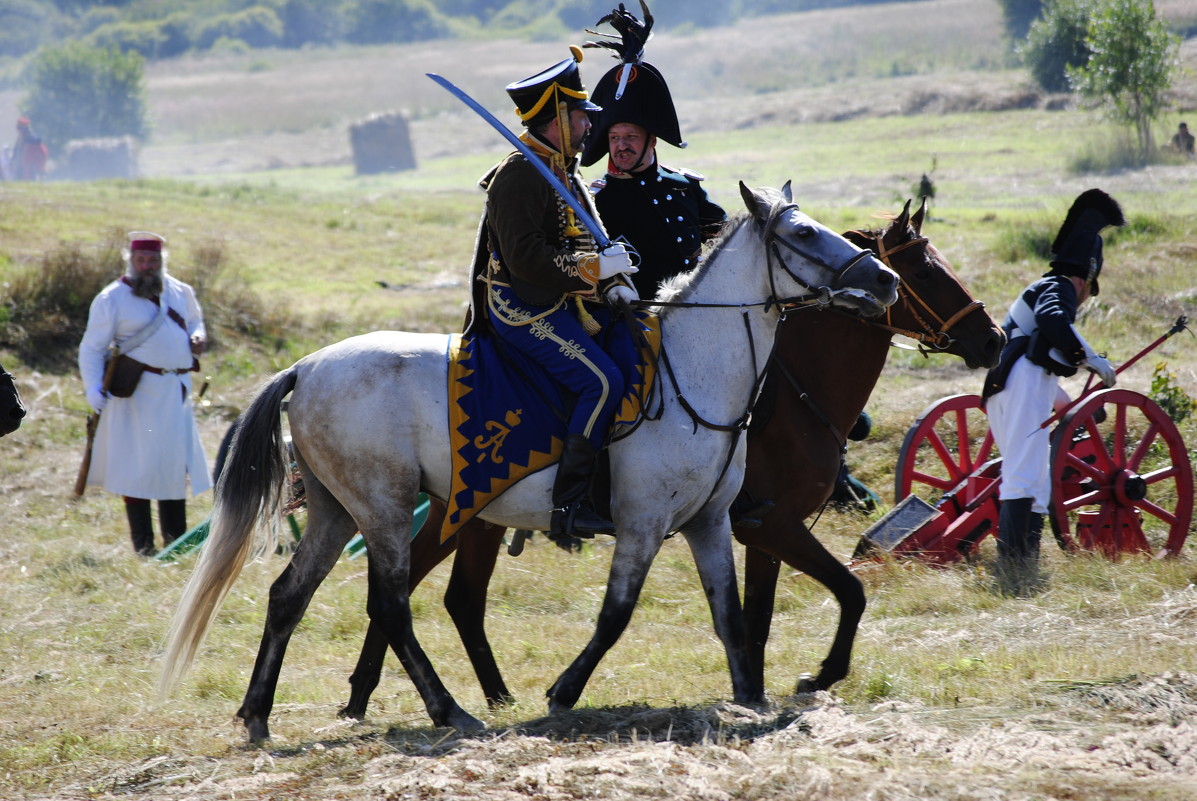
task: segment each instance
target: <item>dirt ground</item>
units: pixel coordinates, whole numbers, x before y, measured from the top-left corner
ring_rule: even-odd
[[[1101,686],[1067,686],[1045,692],[1042,709],[1013,715],[998,709],[954,713],[887,701],[859,714],[846,711],[828,694],[795,698],[764,713],[726,703],[697,709],[632,708],[574,712],[467,739],[449,735],[435,742],[394,729],[380,736],[359,737],[348,727],[295,748],[262,751],[234,749],[225,758],[160,757],[62,791],[54,798],[142,798],[214,801],[229,799],[535,799],[542,801],[573,799],[792,799],[799,801],[952,799],[960,801],[1034,799],[1193,799],[1197,776],[1197,674],[1180,673]],[[1197,591],[1192,586],[1174,613],[1197,615]]]

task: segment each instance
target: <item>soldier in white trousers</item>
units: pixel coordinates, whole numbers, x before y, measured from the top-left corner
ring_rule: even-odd
[[[982,394],[994,439],[1002,457],[997,564],[995,571],[999,589],[1004,593],[1021,596],[1038,590],[1044,584],[1038,566],[1043,517],[1050,507],[1050,430],[1040,425],[1070,400],[1059,384],[1059,378],[1074,375],[1081,366],[1097,374],[1107,387],[1115,385],[1116,372],[1108,360],[1094,351],[1074,327],[1079,305],[1099,292],[1098,278],[1103,264],[1101,229],[1126,224],[1118,202],[1098,188],[1082,193],[1073,203],[1053,244],[1050,271],[1024,289],[1012,305],[1003,326],[1009,340],[998,365],[987,374]]]

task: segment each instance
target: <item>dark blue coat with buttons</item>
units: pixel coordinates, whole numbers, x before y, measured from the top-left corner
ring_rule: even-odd
[[[653,298],[663,280],[694,267],[704,241],[718,235],[728,217],[721,207],[709,200],[698,175],[654,164],[643,171],[617,177],[609,174],[592,186],[596,189],[595,202],[602,223],[611,238],[625,237],[640,255],[639,273],[629,276],[641,298]]]

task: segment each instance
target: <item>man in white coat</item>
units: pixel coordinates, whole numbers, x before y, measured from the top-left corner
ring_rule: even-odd
[[[127,267],[124,276],[106,286],[91,303],[87,327],[80,345],[79,366],[88,403],[100,415],[87,483],[124,497],[134,549],[141,555],[155,554],[150,502],[157,499],[162,537],[166,545],[186,531],[185,498],[189,487],[194,495],[212,486],[193,411],[190,373],[199,367],[196,358],[203,350],[206,338],[201,310],[192,287],[167,274],[165,239],[149,232],[132,232],[123,255]],[[145,366],[141,377],[131,397],[112,397],[103,391],[105,359],[111,346]]]

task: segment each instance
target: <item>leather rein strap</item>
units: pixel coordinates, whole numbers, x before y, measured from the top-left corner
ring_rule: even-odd
[[[892,325],[892,307],[886,308],[885,323],[866,321],[877,327],[912,338],[920,343],[920,352],[927,355],[924,345],[936,351],[945,351],[957,341],[950,333],[953,327],[970,314],[985,308],[985,303],[974,298],[962,287],[971,301],[945,320],[937,312],[900,276],[899,290],[906,298],[911,313],[923,330],[915,330]],[[878,258],[888,267],[892,269],[891,256],[911,247],[928,244],[928,238],[919,236],[892,248],[885,248],[882,233],[856,232],[875,241]],[[928,323],[920,313],[919,307],[934,320],[935,326]]]

